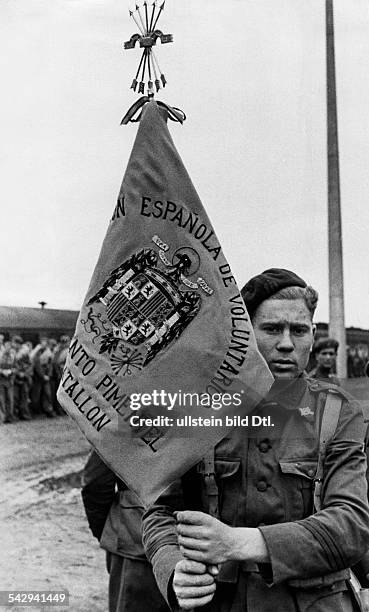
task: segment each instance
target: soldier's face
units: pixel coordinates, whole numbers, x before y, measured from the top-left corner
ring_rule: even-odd
[[[332,348],[328,348],[319,352],[316,356],[316,358],[317,364],[322,366],[326,368],[333,368],[336,358],[336,351]]]
[[[258,348],[265,359],[272,373],[275,378],[295,378],[306,368],[314,337],[315,329],[312,323],[310,313],[303,299],[291,300],[286,299],[280,300],[268,299],[261,303],[256,311],[252,321]]]

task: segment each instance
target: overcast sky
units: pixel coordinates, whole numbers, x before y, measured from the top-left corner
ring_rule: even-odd
[[[328,320],[327,219],[325,68],[325,23],[324,0],[168,0],[159,24],[164,33],[173,33],[175,43],[157,47],[157,55],[169,85],[157,98],[184,109],[188,118],[183,126],[170,124],[173,138],[209,215],[239,284],[268,267],[292,268],[318,289],[321,298],[316,320]],[[1,304],[35,306],[44,299],[50,308],[79,308],[83,300],[115,202],[137,127],[119,125],[122,116],[137,97],[129,88],[140,58],[139,49],[123,51],[123,44],[137,29],[127,13],[135,5],[124,0],[2,0],[0,6],[0,62],[1,66],[0,143],[2,205],[0,274]],[[369,115],[369,6],[367,0],[334,0],[343,229],[346,324],[368,328],[369,262],[368,257]]]

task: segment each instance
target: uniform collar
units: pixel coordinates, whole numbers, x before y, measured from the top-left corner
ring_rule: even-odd
[[[307,380],[303,374],[297,378],[291,379],[279,379],[275,380],[266,397],[263,402],[264,408],[266,404],[277,404],[282,407],[290,410],[294,409],[300,405],[302,399],[308,388]]]

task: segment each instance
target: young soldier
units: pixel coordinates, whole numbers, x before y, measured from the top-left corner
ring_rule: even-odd
[[[321,338],[315,342],[312,351],[316,361],[316,367],[309,372],[309,377],[327,381],[335,384],[339,384],[338,378],[334,376],[337,353],[339,344],[338,341],[332,338]]]
[[[179,606],[185,610],[201,607],[208,612],[331,612],[355,610],[347,586],[348,568],[358,561],[369,547],[369,516],[365,475],[366,463],[363,448],[364,425],[360,408],[339,387],[304,377],[314,335],[313,316],[318,294],[293,272],[271,268],[250,280],[241,291],[253,325],[258,346],[276,380],[272,389],[256,410],[256,414],[271,417],[274,427],[256,429],[236,428],[215,447],[215,479],[218,486],[219,519],[210,515],[207,495],[201,470],[193,469],[171,487],[145,514],[143,527],[145,548],[152,563],[160,589],[175,611]],[[322,509],[313,515],[313,494],[319,447],[320,420],[327,397],[339,397],[341,409],[334,435],[327,446],[321,494]]]

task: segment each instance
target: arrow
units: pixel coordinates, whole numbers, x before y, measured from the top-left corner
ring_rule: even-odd
[[[146,33],[150,32],[149,31],[148,26],[148,17],[147,4],[146,0],[145,0],[144,4],[145,10],[145,17],[146,29]]]
[[[130,16],[132,17],[139,30],[142,35],[144,35],[144,31],[142,29],[140,25],[136,19],[132,11],[129,11]]]
[[[143,55],[144,59],[141,77],[141,81],[139,85],[139,93],[144,93],[144,79],[146,68],[147,54],[147,50],[145,47]]]
[[[151,49],[152,56],[153,58],[155,63],[160,74],[160,78],[162,83],[162,85],[164,88],[167,82],[165,77],[160,68],[155,54],[152,48]]]
[[[131,88],[135,91],[136,91],[137,86],[138,82],[138,78],[139,74],[142,64],[145,55],[145,51],[143,51],[138,68],[135,77],[132,82]]]
[[[160,90],[161,86],[156,69],[155,63],[152,60],[152,66],[154,73],[155,79],[154,83],[155,82],[156,91],[158,92]],[[151,51],[151,59],[153,60],[152,55],[152,48]]]
[[[152,29],[155,30],[156,25],[160,16],[162,11],[163,11],[165,4],[165,0],[164,0],[163,4],[160,7],[160,9],[155,21],[154,25],[153,25]]]
[[[151,52],[150,48],[146,51],[148,51],[147,56],[148,54],[148,67],[149,75],[149,79],[151,82]]]
[[[151,51],[152,67],[154,72],[155,80],[155,85],[157,93],[161,88],[161,85],[156,68],[155,63],[153,59],[152,52],[152,48]]]
[[[152,7],[153,7],[150,21],[149,30],[150,34],[152,31],[152,27],[154,16],[156,9],[157,1],[159,0],[154,0]]]
[[[136,79],[137,81],[139,74],[142,64],[145,54],[145,49],[142,54],[141,58],[137,71],[135,78],[135,81]]]
[[[145,29],[145,25],[144,25],[140,10],[140,8],[136,3],[136,10],[138,13],[140,20],[141,24],[145,34],[146,34]]]
[[[151,57],[151,51],[152,50],[148,49],[148,69],[149,73],[148,90],[148,95],[154,95],[152,78],[151,65],[152,58]]]
[[[159,66],[158,61],[154,52],[152,48],[151,47],[152,56],[153,58],[159,73],[161,73],[161,70]]]
[[[145,49],[144,52],[144,59],[142,73],[141,77],[141,81],[145,80],[144,79],[146,69],[147,53],[147,49]]]

